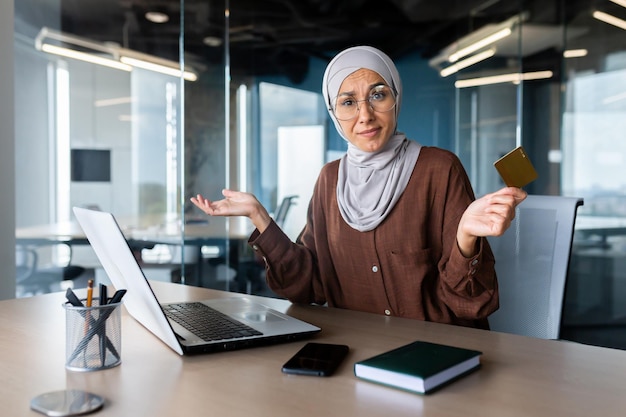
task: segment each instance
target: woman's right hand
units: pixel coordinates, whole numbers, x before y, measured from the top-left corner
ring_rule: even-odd
[[[225,189],[221,191],[225,198],[221,200],[213,201],[207,199],[200,194],[191,198],[191,202],[207,214],[211,216],[244,216],[250,218],[255,227],[262,233],[272,221],[267,211],[253,194]]]

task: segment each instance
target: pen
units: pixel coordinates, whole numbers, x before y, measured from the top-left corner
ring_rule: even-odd
[[[81,341],[77,346],[72,354],[68,360],[68,362],[72,362],[77,356],[81,351],[85,350],[89,342],[95,335],[98,329],[106,320],[112,312],[114,310],[108,310],[101,314],[98,318]],[[116,291],[109,304],[112,304],[120,302],[126,292],[125,288],[120,290]],[[111,349],[112,345],[107,342],[107,346]]]
[[[71,288],[67,288],[66,295],[67,300],[71,304],[76,307],[84,307],[83,303],[80,300],[72,290]]]
[[[123,297],[127,291],[126,289],[121,289],[116,291],[110,301],[110,304],[114,304],[120,302]]]
[[[105,365],[106,353],[107,340],[106,331],[106,322],[104,322],[100,330],[99,337],[99,344],[101,365],[103,366]],[[106,305],[108,301],[107,290],[107,286],[101,283],[99,285],[99,305],[102,306]]]
[[[101,283],[99,285],[99,305],[104,305],[108,303],[108,296],[107,292],[108,290],[106,285]]]

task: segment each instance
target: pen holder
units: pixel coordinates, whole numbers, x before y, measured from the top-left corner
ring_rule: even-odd
[[[91,307],[74,306],[68,302],[63,305],[66,311],[66,369],[73,371],[93,371],[107,369],[121,364],[121,302],[101,305],[95,299]]]

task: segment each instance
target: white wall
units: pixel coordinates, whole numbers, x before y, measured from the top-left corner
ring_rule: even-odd
[[[15,50],[15,65],[19,69],[12,78],[19,93],[10,104],[15,114],[15,131],[11,141],[15,144],[14,157],[18,164],[14,166],[15,170],[11,175],[15,183],[15,220],[17,228],[50,222],[51,202],[54,198],[54,188],[50,186],[50,154],[51,132],[49,108],[48,61],[38,53],[32,45],[22,40],[17,40]],[[9,105],[8,100],[3,97],[3,106]]]
[[[325,135],[324,126],[284,126],[278,128],[277,183],[277,200],[279,204],[285,196],[298,195],[294,206],[290,207],[283,228],[284,232],[294,241],[305,226],[308,207],[317,178],[324,163],[325,149]]]

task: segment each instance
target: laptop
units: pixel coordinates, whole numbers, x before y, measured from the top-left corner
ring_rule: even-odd
[[[291,341],[298,340],[311,336],[320,331],[320,328],[274,310],[247,297],[231,297],[193,302],[169,303],[160,304],[131,250],[114,216],[107,212],[76,207],[72,210],[115,289],[127,289],[123,303],[130,315],[178,354],[183,355],[231,350]],[[218,335],[206,333],[217,324],[223,322],[223,328],[242,327],[234,336],[223,336],[224,329],[218,329]],[[199,326],[192,322],[207,312],[220,316]]]

